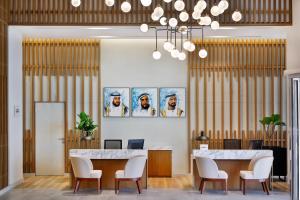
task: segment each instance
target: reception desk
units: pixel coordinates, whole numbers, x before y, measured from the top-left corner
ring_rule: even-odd
[[[93,164],[95,170],[102,170],[102,189],[114,189],[115,185],[114,179],[115,177],[115,172],[118,170],[123,170],[128,159],[135,156],[140,156],[140,155],[148,157],[148,150],[137,150],[123,149],[119,150],[119,149],[112,150],[104,149],[71,149],[69,152],[69,157],[74,156],[90,158]],[[147,188],[147,180],[148,166],[147,161],[145,167],[141,181],[141,185],[143,188]],[[80,184],[80,188],[84,188],[91,187],[96,188],[98,183],[94,182],[83,182]],[[122,182],[120,187],[125,187],[136,188],[135,183],[131,182]],[[73,171],[71,171],[71,186],[74,187],[75,183],[75,179]]]
[[[254,158],[265,156],[273,156],[272,150],[193,150],[191,157],[192,158],[193,174],[193,184],[195,188],[199,189],[200,179],[194,157],[207,157],[215,160],[220,170],[225,170],[228,174],[228,190],[239,190],[239,186],[240,176],[239,177],[240,170],[247,170],[249,165],[250,161]],[[217,189],[221,189],[224,187],[219,183],[207,182],[206,188]],[[262,187],[259,183],[254,182],[247,184],[247,188],[254,189]]]

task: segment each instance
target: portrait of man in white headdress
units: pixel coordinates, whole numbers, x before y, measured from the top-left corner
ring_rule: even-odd
[[[158,115],[157,112],[157,89],[155,88],[133,88],[132,91],[132,116],[135,117],[155,117]]]
[[[161,88],[160,91],[160,116],[163,117],[185,117],[185,89],[183,88]]]
[[[104,88],[104,116],[107,117],[129,117],[129,88]]]

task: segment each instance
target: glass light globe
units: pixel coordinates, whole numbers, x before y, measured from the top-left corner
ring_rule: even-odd
[[[199,20],[199,25],[204,26],[205,24],[205,17],[200,17]]]
[[[163,45],[164,50],[168,51],[169,53],[173,48],[173,46],[171,42],[166,41]]]
[[[201,12],[197,11],[194,11],[192,14],[192,18],[196,20],[200,19],[201,15]]]
[[[191,42],[187,40],[187,42],[186,40],[183,44],[183,48],[186,50],[189,50],[191,43]]]
[[[193,52],[195,49],[196,48],[194,43],[191,42],[190,46],[188,50],[189,52]]]
[[[110,7],[112,7],[114,5],[115,1],[116,0],[105,0],[105,4]]]
[[[154,51],[152,55],[155,60],[159,60],[161,57],[161,53],[160,52],[156,50],[157,51]]]
[[[159,18],[163,16],[164,12],[163,8],[159,6],[158,6],[154,9],[153,13]]]
[[[156,13],[152,13],[151,15],[151,19],[154,21],[158,21],[159,19],[160,18],[156,15],[154,14]]]
[[[160,23],[162,26],[166,26],[167,24],[167,18],[165,17],[161,17],[160,19]]]
[[[219,29],[220,26],[218,21],[213,21],[211,24],[211,28],[212,30],[216,30]]]
[[[164,2],[169,3],[173,0],[164,0]]]
[[[147,7],[151,5],[152,1],[153,0],[140,0],[141,4],[145,7]]]
[[[185,4],[183,0],[176,0],[176,3],[175,1],[174,6],[175,10],[180,11],[184,10],[185,6]]]
[[[237,11],[234,11],[232,15],[232,17],[233,21],[237,22],[241,20],[242,19],[242,15],[241,12]]]
[[[71,4],[75,7],[76,7],[80,6],[81,2],[81,0],[71,0]]]
[[[207,5],[206,1],[202,0],[199,0],[197,4],[196,4],[198,8],[202,10],[206,9]]]
[[[184,52],[180,52],[178,56],[178,59],[182,61],[186,59],[186,54]]]
[[[218,6],[213,6],[211,9],[211,14],[214,16],[218,16],[220,14],[220,10]]]
[[[174,28],[175,27],[177,26],[178,22],[176,18],[170,18],[169,21],[169,25]]]
[[[218,3],[218,7],[222,10],[223,10],[223,13],[227,8],[228,10],[229,4],[227,0],[226,0],[222,0]]]
[[[202,58],[206,58],[208,54],[206,50],[203,48],[199,51],[199,57]]]
[[[129,2],[125,1],[121,4],[121,10],[126,13],[127,13],[131,11],[131,4]]]
[[[173,49],[172,51],[171,49],[171,55],[173,58],[177,58],[179,55],[179,51],[177,49]]]
[[[184,11],[179,14],[179,18],[182,22],[186,22],[189,18],[189,14],[186,12]]]
[[[209,25],[210,25],[212,21],[210,17],[208,15],[203,18],[204,20],[204,25],[208,26]]]
[[[150,29],[149,28],[147,24],[143,24],[140,26],[140,30],[145,33],[146,32]]]

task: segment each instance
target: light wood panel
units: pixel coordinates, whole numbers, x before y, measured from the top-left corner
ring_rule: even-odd
[[[8,90],[7,92],[8,82],[8,37],[7,33],[8,27],[8,8],[9,0],[1,0],[0,3],[0,112],[0,120],[1,118],[0,127],[0,184],[0,190],[8,185],[8,98]]]
[[[26,1],[22,0],[10,0],[10,24],[17,25],[68,25],[72,24],[107,25],[138,25],[143,23],[154,24],[150,17],[151,13],[156,5],[160,4],[164,8],[166,17],[169,18],[176,12],[171,4],[162,3],[161,0],[153,0],[152,5],[148,7],[143,7],[139,1],[131,1],[132,7],[132,11],[128,13],[123,13],[120,9],[121,1],[116,1],[115,6],[111,7],[106,6],[103,0],[86,0],[82,1],[81,6],[77,8],[72,6],[70,0],[53,0],[49,1],[31,0]],[[218,17],[217,17],[222,25],[292,25],[292,0],[288,0],[284,1],[280,0],[246,0],[242,4],[240,0],[230,0],[230,6],[226,12]],[[243,19],[238,23],[234,23],[230,16],[234,10],[239,9],[243,15]],[[186,10],[191,13],[197,1],[193,0],[186,3]],[[216,2],[213,0],[207,0],[209,7],[210,7]],[[275,6],[279,4],[280,2],[280,6]]]
[[[24,115],[24,146],[23,144],[24,153],[23,164],[24,172],[31,173],[35,172],[35,152],[34,105],[35,101],[41,101],[54,102],[61,101],[65,102],[66,107],[65,118],[66,123],[65,132],[65,169],[68,173],[70,169],[70,163],[68,159],[68,155],[69,149],[76,148],[100,148],[100,129],[96,130],[94,140],[90,141],[80,141],[80,132],[75,130],[76,124],[76,115],[83,111],[87,112],[93,118],[98,117],[99,122],[101,117],[99,108],[93,108],[93,93],[90,93],[88,102],[85,102],[85,94],[84,87],[87,83],[86,78],[89,78],[89,91],[93,91],[95,84],[91,84],[93,77],[98,78],[97,82],[100,82],[99,70],[100,66],[100,52],[100,43],[98,40],[68,39],[36,39],[26,38],[23,42],[23,60],[24,82],[23,89],[30,88],[30,91],[24,92],[23,103],[26,113],[26,105],[30,104],[30,115]],[[101,93],[98,86],[97,89],[97,104],[100,104]],[[81,86],[78,91],[76,79],[79,79]],[[84,110],[84,104],[89,104],[89,110]],[[77,91],[80,92],[80,98],[76,98]],[[30,102],[26,102],[27,95],[29,95]],[[29,121],[30,127],[25,126]],[[72,111],[69,110],[69,104],[72,108]],[[26,82],[29,77],[30,83]],[[80,104],[79,108],[75,104]],[[72,80],[70,85],[69,79]]]
[[[272,138],[267,138],[258,120],[275,112],[282,115],[283,120],[287,118],[283,115],[283,104],[282,100],[285,94],[283,87],[283,71],[286,67],[285,61],[286,59],[286,40],[278,39],[259,40],[241,39],[229,40],[221,39],[204,40],[204,45],[208,52],[208,56],[204,59],[200,59],[197,51],[190,54],[188,64],[189,71],[188,76],[188,84],[191,90],[189,100],[191,104],[189,109],[195,109],[193,113],[189,112],[189,118],[188,128],[192,144],[190,150],[191,153],[192,148],[199,148],[200,142],[194,140],[203,129],[210,140],[205,143],[209,143],[209,148],[223,149],[223,139],[242,139],[242,148],[248,148],[249,144],[249,140],[258,139],[263,140],[265,145],[269,145],[286,147],[288,138],[285,128],[280,129],[276,131]],[[201,41],[195,41],[198,50],[202,45]],[[198,96],[203,93],[204,101],[199,100]],[[216,85],[221,85],[218,89],[218,98],[215,97],[217,88]],[[207,101],[207,94],[211,94],[211,102]],[[207,87],[208,80],[213,82],[211,87]],[[199,87],[198,83],[203,79],[203,87]],[[207,112],[211,112],[211,119],[207,117]],[[275,86],[279,86],[275,94]],[[220,109],[215,109],[218,103]],[[201,121],[200,115],[204,116]],[[208,126],[208,121],[211,121]]]

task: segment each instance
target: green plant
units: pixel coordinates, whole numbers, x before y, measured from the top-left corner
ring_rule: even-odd
[[[80,120],[81,121],[77,122],[77,126],[76,129],[86,132],[86,136],[91,136],[93,135],[95,130],[97,127],[97,126],[91,118],[91,117],[84,112],[81,112],[78,116]]]
[[[279,127],[287,125],[285,123],[281,121],[281,118],[279,114],[272,114],[271,116],[267,116],[260,120],[258,121],[262,124],[268,138],[269,140],[272,137],[275,131],[276,127]]]

